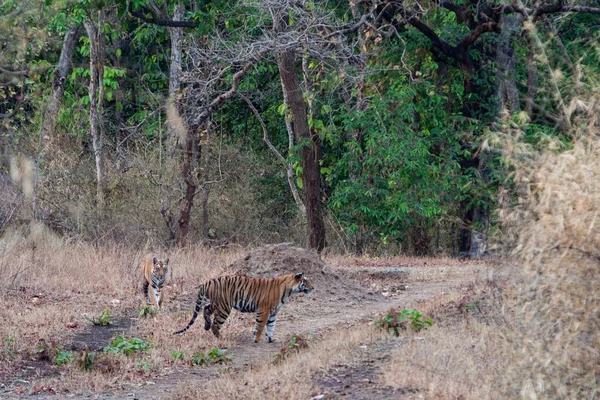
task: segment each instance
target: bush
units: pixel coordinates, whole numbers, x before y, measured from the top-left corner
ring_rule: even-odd
[[[388,331],[392,336],[400,336],[400,330],[405,330],[410,329],[417,332],[433,325],[433,320],[429,317],[425,316],[419,311],[415,309],[404,309],[399,313],[394,309],[392,308],[385,317],[376,321],[377,326]]]
[[[147,351],[151,345],[142,339],[134,337],[128,340],[124,336],[119,336],[110,345],[105,347],[104,350],[105,353],[112,353],[130,355]]]
[[[309,348],[309,342],[308,338],[304,335],[297,334],[293,334],[284,347],[281,348],[279,352],[273,356],[273,363],[278,363],[282,361],[288,357],[292,354],[298,353],[301,351]]]
[[[110,321],[109,321],[111,316],[110,311],[109,309],[105,309],[98,318],[90,318],[86,317],[85,319],[93,324],[97,326],[106,326],[110,325]]]
[[[232,361],[235,358],[231,355],[227,355],[225,349],[212,348],[210,352],[206,355],[201,352],[196,352],[190,361],[192,365],[205,366],[212,364],[225,364]]]

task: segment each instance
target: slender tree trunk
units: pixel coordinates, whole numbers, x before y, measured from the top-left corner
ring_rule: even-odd
[[[104,35],[101,30],[104,20],[104,12],[99,10],[97,23],[90,21],[84,21],[84,26],[88,35],[90,43],[90,83],[89,87],[90,109],[90,129],[92,136],[92,141],[96,167],[97,191],[97,199],[98,207],[102,208],[104,204],[105,180],[103,140],[104,141],[102,125],[102,104],[104,95],[103,76],[105,47],[104,42]]]
[[[498,66],[496,79],[498,83],[498,99],[501,103],[502,110],[507,110],[511,114],[520,110],[519,94],[516,82],[516,61],[512,38],[516,32],[516,29],[521,25],[523,18],[521,15],[506,15],[502,14],[501,17],[502,30],[499,36],[499,41],[496,45],[496,59]]]
[[[187,241],[189,230],[191,211],[193,207],[193,203],[198,185],[196,178],[193,173],[194,169],[194,153],[196,137],[191,132],[187,132],[187,136],[184,143],[183,156],[183,160],[181,169],[181,173],[184,180],[185,191],[180,210],[180,214],[178,222],[178,235],[177,242],[178,246],[183,247],[187,244]]]
[[[282,157],[280,158],[285,165],[288,183],[289,187],[295,202],[303,218],[306,218],[306,209],[304,203],[300,197],[296,186],[295,179],[296,176],[291,164],[286,162]],[[289,109],[289,103],[286,90],[280,74],[281,85],[285,107],[285,112],[284,117],[286,129],[288,136],[288,154],[290,154],[294,145],[294,133],[291,121],[291,117]],[[266,127],[263,126],[264,132],[264,140],[272,150],[274,150],[267,136]]]
[[[208,203],[210,191],[209,176],[210,178],[210,124],[206,132],[206,140],[203,148],[205,169],[204,167],[204,171],[203,184],[202,191],[203,189],[202,202],[202,232],[204,240],[208,241],[210,238],[210,231],[209,229],[210,225],[209,220]]]
[[[182,71],[182,41],[184,28],[169,27],[169,31],[171,42],[170,67],[169,72],[169,101],[179,109],[176,105],[177,101],[176,96],[180,89],[180,83]],[[173,158],[177,147],[179,136],[175,128],[172,124],[167,124],[167,156]],[[183,4],[180,0],[175,6],[173,13],[173,20],[180,21],[184,19],[185,9]]]
[[[74,26],[67,29],[64,38],[58,64],[54,71],[50,98],[45,112],[43,117],[43,121],[41,127],[40,134],[43,139],[52,139],[55,135],[56,121],[62,102],[66,81],[71,69],[71,64],[72,56],[78,34],[79,26]]]
[[[289,103],[292,116],[294,133],[297,141],[310,141],[301,147],[303,173],[302,176],[304,199],[306,210],[309,240],[309,246],[319,252],[326,246],[325,233],[325,227],[321,208],[320,191],[320,168],[318,146],[318,136],[310,133],[308,120],[301,87],[296,69],[295,54],[291,51],[286,51],[280,54],[279,72]]]
[[[535,45],[533,40],[530,35],[526,35],[527,49],[527,96],[525,106],[525,110],[531,120],[534,116],[534,106],[537,89],[537,65],[535,57]]]

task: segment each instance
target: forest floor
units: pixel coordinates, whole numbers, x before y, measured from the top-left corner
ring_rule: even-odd
[[[56,312],[61,318],[43,317],[47,330],[21,334],[33,336],[20,345],[24,348],[38,340],[35,349],[25,350],[3,343],[5,352],[20,354],[4,358],[0,365],[0,398],[88,398],[111,399],[210,398],[217,385],[230,386],[235,398],[394,399],[428,398],[428,387],[398,382],[390,385],[386,375],[403,347],[426,339],[426,330],[417,333],[407,331],[395,337],[383,332],[375,322],[391,309],[418,309],[433,318],[435,327],[453,325],[452,320],[470,310],[478,291],[487,285],[490,271],[497,267],[493,262],[463,262],[453,259],[381,259],[334,257],[323,263],[317,258],[283,257],[260,251],[255,260],[246,256],[244,265],[231,265],[234,272],[253,272],[257,277],[286,272],[280,265],[303,269],[316,288],[311,296],[300,294],[290,299],[278,316],[274,343],[254,343],[252,335],[253,315],[233,312],[221,331],[221,340],[202,329],[202,318],[183,336],[171,336],[172,330],[185,326],[195,299],[195,292],[182,277],[171,280],[164,310],[155,317],[140,319],[137,312],[140,299],[126,299],[127,295],[118,291],[105,299],[83,292],[73,296],[62,296],[25,287],[14,289],[4,296],[5,312],[27,315],[39,308],[42,313]],[[147,356],[139,354],[110,361],[99,356],[91,371],[83,372],[74,365],[90,353],[100,354],[118,335],[147,338],[154,348]],[[199,366],[190,362],[195,351],[207,353],[214,348],[223,349],[234,358],[228,362]],[[122,298],[110,300],[113,313],[110,326],[96,326],[82,321],[81,315],[93,315],[101,303],[108,303],[110,297]],[[73,355],[73,366],[56,366],[44,352],[45,347],[54,347]],[[279,371],[303,368],[295,383]],[[63,316],[59,308],[73,308],[72,314]],[[256,374],[271,382],[265,390],[262,384]],[[270,258],[272,263],[264,263],[265,258]],[[174,356],[178,348],[182,356]]]

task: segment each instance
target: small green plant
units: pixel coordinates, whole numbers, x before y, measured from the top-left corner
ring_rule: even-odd
[[[138,360],[136,363],[136,368],[145,372],[149,371],[151,366],[151,362],[147,361]]]
[[[86,371],[87,371],[91,370],[96,354],[93,352],[89,352],[85,350],[80,353],[79,359],[78,357],[77,362],[77,364],[81,370]]]
[[[172,351],[172,356],[174,360],[183,360],[185,357],[185,355],[183,351],[175,350]]]
[[[150,318],[156,316],[158,312],[154,307],[148,305],[144,305],[143,307],[139,309],[138,313],[138,317],[141,319],[146,318]]]
[[[305,349],[309,348],[309,342],[308,338],[304,335],[294,334],[287,342],[285,346],[280,349],[279,353],[276,353],[273,357],[273,362],[274,364],[278,363],[282,361],[290,355],[301,351]]]
[[[149,349],[150,345],[142,339],[134,337],[128,340],[124,336],[119,336],[108,346],[104,347],[104,352],[109,353],[121,353],[126,355],[130,355],[135,354],[139,352],[143,352]]]
[[[404,309],[400,312],[396,312],[396,310],[392,308],[385,317],[376,321],[377,326],[388,331],[392,336],[400,336],[400,330],[405,330],[410,329],[417,332],[433,325],[433,320],[429,317],[425,316],[419,311],[415,309]]]
[[[97,326],[106,326],[110,325],[110,321],[109,321],[111,316],[110,311],[111,310],[107,309],[103,311],[102,312],[98,318],[90,318],[86,317],[85,319],[93,324]]]
[[[203,352],[196,352],[190,360],[191,364],[200,366],[214,364],[225,364],[232,361],[234,358],[234,356],[226,354],[226,350],[216,348],[212,348],[208,354],[204,354]]]
[[[62,349],[61,345],[54,341],[47,342],[42,339],[37,344],[35,352],[38,360],[42,361],[46,361],[55,362],[56,358]]]
[[[62,351],[59,351],[55,359],[55,361],[56,365],[60,365],[72,363],[73,359],[73,355],[69,352],[60,350]]]

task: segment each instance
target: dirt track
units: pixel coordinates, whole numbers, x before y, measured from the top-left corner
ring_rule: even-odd
[[[470,283],[476,280],[480,271],[487,268],[482,265],[438,266],[374,266],[328,267],[331,275],[344,279],[345,290],[333,290],[327,287],[315,287],[320,296],[298,296],[290,300],[279,314],[275,336],[278,342],[271,344],[253,342],[250,326],[253,316],[234,312],[230,318],[238,318],[247,321],[249,329],[235,338],[235,345],[227,350],[236,358],[227,368],[234,373],[241,373],[254,366],[270,362],[275,354],[280,351],[283,342],[296,333],[306,333],[315,337],[320,337],[341,326],[350,326],[362,321],[370,321],[391,308],[412,308],[441,294],[453,291],[464,291]],[[380,363],[384,361],[377,351],[371,349],[349,365],[340,365],[313,378],[313,383],[326,398],[336,398],[343,395],[349,398],[373,399],[388,398],[412,398],[415,394],[410,392],[393,390],[380,386],[375,378]],[[115,392],[57,396],[47,395],[34,395],[29,398],[55,398],[156,399],[169,394],[174,388],[187,382],[207,381],[219,375],[224,366],[196,367],[186,366],[164,370],[161,375],[148,380],[145,384],[122,384],[122,390]],[[87,332],[79,336],[76,341],[89,341],[97,347],[103,346],[96,341],[110,339]],[[188,334],[196,335],[200,340],[211,333],[202,330],[201,324],[196,324]],[[190,307],[193,294],[189,294],[185,298],[175,299],[174,303]],[[384,348],[401,345],[401,340],[378,344]],[[19,398],[14,394],[4,392],[2,398]],[[127,322],[123,320],[117,332],[127,328]],[[222,334],[227,335],[226,325]]]

